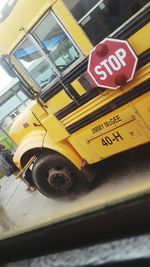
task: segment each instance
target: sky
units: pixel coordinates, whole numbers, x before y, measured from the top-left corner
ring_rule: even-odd
[[[9,84],[10,84],[10,83],[12,80],[13,79],[9,76],[7,74],[3,69],[4,68],[0,67],[0,90],[1,90]],[[7,1],[8,0],[0,0],[0,14],[1,12],[1,11]]]
[[[8,0],[0,0],[0,11],[1,11],[7,1]]]

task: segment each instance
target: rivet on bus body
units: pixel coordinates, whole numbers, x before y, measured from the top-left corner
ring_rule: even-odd
[[[126,84],[127,80],[127,77],[123,74],[119,74],[121,75],[117,75],[115,78],[115,83],[118,85],[122,86]]]
[[[100,44],[97,49],[96,52],[97,56],[99,57],[103,57],[107,55],[109,50],[108,51],[108,47],[104,44]]]

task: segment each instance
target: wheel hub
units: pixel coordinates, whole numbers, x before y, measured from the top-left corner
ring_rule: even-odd
[[[63,168],[64,169],[51,168],[48,172],[48,176],[47,180],[50,185],[51,186],[56,190],[60,191],[64,191],[70,189],[73,184],[73,180],[71,176],[71,173],[67,170]]]

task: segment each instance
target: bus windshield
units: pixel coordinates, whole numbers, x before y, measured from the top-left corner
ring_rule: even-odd
[[[41,90],[43,88],[59,76],[73,63],[81,56],[79,52],[73,43],[65,32],[60,26],[53,14],[49,13],[27,37],[23,41],[18,47],[15,51],[13,55],[22,66],[27,72],[31,78],[38,86]]]

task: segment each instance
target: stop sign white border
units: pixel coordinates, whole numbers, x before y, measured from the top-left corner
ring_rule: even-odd
[[[121,86],[112,87],[103,85],[100,85],[95,79],[92,74],[89,70],[90,66],[91,58],[92,53],[96,50],[96,48],[98,45],[103,43],[108,40],[109,41],[114,42],[118,41],[116,42],[125,43],[127,45],[130,51],[135,59],[135,61],[134,65],[130,79],[127,80],[127,82],[131,81],[133,79],[135,72],[138,60],[138,58],[133,50],[127,41],[123,40],[116,39],[110,38],[106,38],[102,41],[91,50],[90,53],[89,57],[88,66],[87,70],[89,74],[94,81],[98,87],[102,87],[115,90],[121,87]]]

